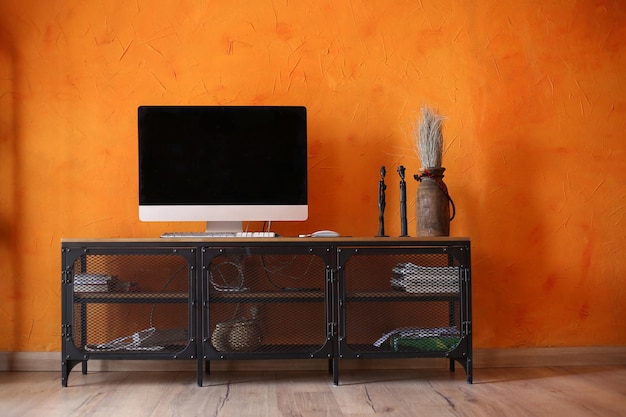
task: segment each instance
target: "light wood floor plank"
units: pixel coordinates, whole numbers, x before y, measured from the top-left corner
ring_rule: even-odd
[[[0,416],[7,417],[84,417],[171,417],[186,416],[245,417],[249,416],[294,417],[364,417],[382,415],[386,417],[412,417],[418,415],[433,417],[518,417],[576,417],[580,416],[607,417],[626,415],[626,366],[606,366],[513,368],[484,368],[476,371],[473,385],[467,384],[462,370],[451,373],[444,369],[392,370],[354,370],[341,373],[340,386],[334,386],[330,374],[320,371],[214,372],[206,376],[204,387],[197,387],[194,371],[163,371],[141,372],[134,371],[73,373],[68,388],[61,388],[60,372],[0,372]]]

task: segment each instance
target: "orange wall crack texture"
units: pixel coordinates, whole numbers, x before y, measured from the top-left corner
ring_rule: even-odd
[[[472,237],[475,347],[626,345],[626,279],[626,174],[624,166],[626,142],[626,3],[619,1],[554,1],[549,3],[434,1],[347,1],[294,2],[261,0],[156,2],[116,0],[48,2],[5,0],[0,5],[0,351],[54,351],[60,349],[60,238],[65,237],[154,237],[167,230],[199,230],[200,224],[140,223],[137,213],[136,107],[145,104],[306,105],[309,111],[310,219],[303,223],[277,223],[274,228],[284,236],[333,228],[346,235],[371,236],[377,232],[377,188],[381,164],[388,169],[387,233],[400,234],[396,166],[405,165],[408,179],[420,168],[412,134],[422,104],[431,105],[445,115],[446,182],[458,209],[451,234]],[[414,198],[417,182],[408,181],[409,231],[415,236]]]

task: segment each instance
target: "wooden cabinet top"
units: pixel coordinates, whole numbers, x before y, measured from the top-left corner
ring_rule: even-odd
[[[304,238],[296,237],[250,238],[235,237],[231,238],[98,238],[62,238],[61,242],[63,246],[115,246],[119,245],[140,246],[208,246],[276,246],[287,245],[338,246],[417,246],[456,245],[462,245],[469,244],[470,240],[468,237],[356,237],[343,236],[339,237],[327,238],[322,237],[316,238],[308,237]]]

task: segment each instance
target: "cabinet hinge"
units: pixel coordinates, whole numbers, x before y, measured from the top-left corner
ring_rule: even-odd
[[[464,321],[462,324],[462,333],[465,334],[470,334],[471,332],[471,321]]]
[[[66,270],[63,270],[62,273],[62,284],[71,284],[71,278],[70,280],[71,275],[71,272]]]
[[[470,277],[469,268],[465,267],[466,268],[462,268],[462,280],[466,283],[468,283],[470,281]]]
[[[327,334],[328,338],[333,338],[336,332],[336,323],[334,322],[329,322],[328,325]]]
[[[61,329],[61,334],[62,338],[71,338],[72,334],[71,324],[62,324]]]

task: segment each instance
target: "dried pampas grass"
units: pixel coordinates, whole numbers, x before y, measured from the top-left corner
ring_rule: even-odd
[[[445,117],[438,114],[438,112],[426,106],[421,107],[422,121],[419,123],[416,138],[418,154],[421,162],[422,167],[427,168],[442,167],[443,143],[442,127]]]

